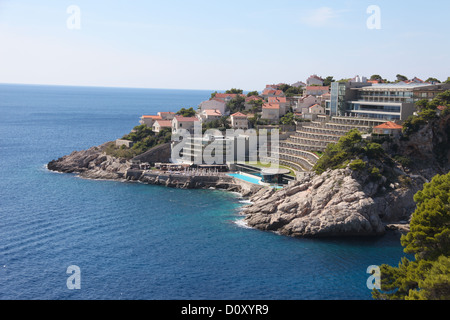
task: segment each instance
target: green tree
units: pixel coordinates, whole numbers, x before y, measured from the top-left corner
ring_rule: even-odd
[[[448,84],[450,83],[450,78],[449,76],[445,82],[443,83]]]
[[[381,282],[383,291],[374,290],[373,295],[374,299],[421,300],[450,300],[450,178],[450,172],[445,175],[436,175],[431,182],[424,185],[423,190],[419,191],[414,197],[417,207],[412,217],[409,233],[400,240],[406,254],[414,254],[415,262],[404,257],[397,268],[386,265],[381,265]]]
[[[441,83],[441,81],[436,78],[432,77],[428,78],[425,82],[434,83]]]
[[[176,114],[185,117],[194,117],[196,114],[196,112],[192,107],[188,109],[183,108],[179,110]]]
[[[280,123],[284,125],[293,125],[294,123],[294,114],[292,113],[287,113],[287,114],[283,116],[280,120]]]
[[[258,96],[259,94],[259,92],[257,91],[252,91],[248,93],[247,96],[248,97],[254,96]]]
[[[373,74],[370,78],[370,80],[375,80],[382,81],[383,79],[380,75],[376,74],[374,76]]]
[[[245,98],[239,95],[238,95],[227,103],[226,107],[230,112],[232,114],[237,112],[241,112],[245,110]]]
[[[323,84],[325,86],[331,86],[331,83],[335,81],[334,77],[333,76],[329,76],[325,78]]]
[[[241,89],[232,88],[232,89],[226,91],[225,93],[228,94],[243,94],[243,90]]]
[[[397,81],[397,82],[406,81],[409,79],[405,76],[400,74],[398,74],[396,75]]]

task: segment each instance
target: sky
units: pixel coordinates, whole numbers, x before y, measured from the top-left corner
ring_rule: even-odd
[[[416,76],[424,80],[431,76],[445,81],[450,75],[450,25],[448,21],[450,1],[382,0],[321,0],[317,1],[291,0],[268,1],[264,0],[217,1],[211,0],[168,0],[164,1],[142,0],[0,0],[0,83],[47,84],[64,85],[150,88],[222,90],[233,88],[262,91],[266,84],[304,82],[310,75],[333,76],[336,80],[376,74],[393,81],[398,73],[411,78]],[[375,5],[378,11],[370,10]]]

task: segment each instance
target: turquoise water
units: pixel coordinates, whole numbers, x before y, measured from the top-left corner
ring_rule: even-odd
[[[237,173],[235,174],[229,174],[229,176],[235,177],[235,178],[249,182],[254,184],[258,184],[259,186],[260,179],[259,179],[255,177],[255,178],[245,175]]]
[[[293,239],[246,228],[240,222],[239,210],[245,202],[235,194],[211,190],[180,190],[134,183],[83,180],[74,175],[53,173],[46,170],[45,164],[58,157],[121,137],[135,126],[142,114],[154,114],[158,111],[175,111],[183,107],[195,107],[210,96],[210,91],[123,89],[0,85],[0,300],[17,299],[230,299],[297,300],[320,299],[371,299],[371,293],[366,286],[368,266],[386,263],[396,266],[403,255],[398,236],[364,239],[326,240]],[[66,283],[68,278],[67,267],[77,265],[81,271],[81,290],[68,290]]]

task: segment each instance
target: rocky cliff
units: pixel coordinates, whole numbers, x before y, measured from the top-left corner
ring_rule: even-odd
[[[244,208],[242,213],[246,216],[245,221],[248,226],[267,231],[273,231],[283,235],[297,237],[367,236],[384,234],[388,225],[397,223],[404,224],[415,208],[413,196],[420,188],[422,181],[413,182],[406,188],[394,183],[388,191],[385,186],[386,180],[373,181],[370,177],[361,173],[357,173],[348,169],[330,170],[320,175],[310,175],[280,191],[270,190],[262,190],[250,198],[253,204]]]

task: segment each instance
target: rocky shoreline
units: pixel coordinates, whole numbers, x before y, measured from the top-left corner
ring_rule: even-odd
[[[75,151],[71,154],[52,161],[47,164],[48,170],[63,173],[74,173],[85,179],[102,180],[135,181],[147,184],[163,186],[172,188],[191,189],[218,189],[240,193],[244,197],[248,197],[265,188],[263,186],[259,186],[236,179],[230,176],[224,175],[187,176],[175,173],[169,173],[143,169],[136,165],[136,160],[141,161],[149,160],[167,162],[168,153],[163,151],[167,149],[167,146],[159,146],[142,155],[137,159],[129,160],[116,158],[106,154],[105,150],[109,142],[105,144],[81,151]]]
[[[50,162],[47,166],[49,170],[64,173],[77,173],[81,178],[129,181],[138,181],[147,184],[186,189],[218,189],[240,193],[245,198],[249,199],[251,204],[243,208],[244,221],[249,227],[265,231],[270,231],[292,237],[334,237],[357,236],[379,236],[390,230],[402,232],[408,231],[408,222],[415,209],[413,196],[423,185],[423,178],[412,179],[410,185],[404,187],[393,183],[387,191],[385,178],[374,181],[367,175],[347,169],[329,170],[321,175],[307,174],[301,179],[278,191],[273,188],[254,185],[226,175],[208,176],[184,176],[179,174],[159,172],[136,168],[136,161],[115,158],[104,153],[108,143],[82,151],[76,151],[71,154]],[[144,160],[161,154],[161,146],[139,158]]]

